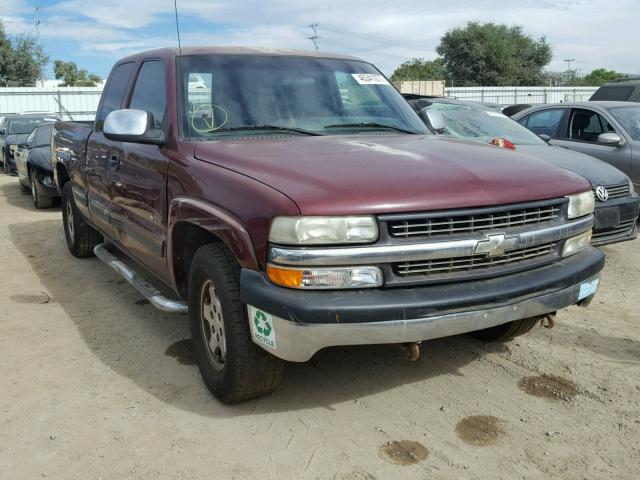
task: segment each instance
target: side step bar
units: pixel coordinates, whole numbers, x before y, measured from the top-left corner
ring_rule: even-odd
[[[170,313],[186,314],[188,310],[187,302],[169,299],[164,296],[154,287],[145,280],[137,273],[114,255],[106,248],[109,243],[103,243],[94,247],[94,254],[103,262],[108,265],[117,272],[129,283],[134,287],[155,307],[162,311]]]

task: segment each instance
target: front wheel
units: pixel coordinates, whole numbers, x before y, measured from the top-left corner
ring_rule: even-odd
[[[535,325],[543,320],[545,316],[536,316],[510,322],[485,329],[476,331],[470,334],[481,340],[488,341],[507,341],[519,336],[523,335],[531,330]]]
[[[93,256],[93,248],[102,241],[102,237],[94,228],[87,224],[76,206],[71,182],[67,182],[63,187],[62,196],[62,209],[63,225],[67,246],[71,254],[79,258],[88,257]]]
[[[244,401],[271,393],[277,388],[282,377],[284,362],[263,350],[252,342],[246,307],[240,300],[239,281],[239,266],[230,252],[222,244],[209,244],[198,249],[192,261],[189,276],[188,299],[192,339],[201,374],[208,389],[222,402],[230,404]]]
[[[49,197],[43,197],[38,193],[37,184],[37,180],[35,170],[30,170],[31,191],[33,203],[36,209],[41,209],[50,208],[53,204],[53,198]]]

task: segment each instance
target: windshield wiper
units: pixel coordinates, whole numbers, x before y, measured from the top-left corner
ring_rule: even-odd
[[[340,124],[328,125],[324,127],[325,129],[348,128],[382,128],[389,129],[405,133],[412,134],[418,134],[419,132],[412,131],[393,125],[384,124],[378,123],[348,123],[344,124]]]
[[[314,136],[321,136],[324,134],[316,132],[299,128],[282,126],[272,125],[265,124],[267,125],[255,125],[232,127],[224,128],[212,129],[208,131],[209,133],[218,132],[248,131],[257,130],[273,130],[294,132],[307,135]]]

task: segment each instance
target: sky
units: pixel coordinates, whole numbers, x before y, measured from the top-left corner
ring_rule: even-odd
[[[625,73],[640,73],[640,55],[638,27],[640,23],[640,0],[452,0],[447,2],[426,0],[318,0],[312,2],[296,0],[241,1],[177,0],[182,45],[249,45],[279,48],[312,49],[310,24],[318,23],[319,50],[353,55],[375,63],[385,74],[391,74],[397,65],[412,58],[434,59],[440,37],[450,29],[474,21],[514,24],[522,26],[527,34],[535,38],[545,36],[553,48],[554,56],[548,69],[558,71],[567,70],[565,59],[575,59],[571,66],[586,73],[595,68],[604,67]],[[39,33],[40,43],[52,61],[56,59],[71,61],[105,78],[116,60],[130,53],[153,48],[177,45],[174,0],[0,0],[0,17],[9,35],[36,34],[36,7],[39,6]],[[52,68],[50,64],[45,71],[52,78]]]

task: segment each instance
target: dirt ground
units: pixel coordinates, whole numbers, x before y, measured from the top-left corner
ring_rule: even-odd
[[[207,392],[191,359],[187,317],[160,314],[98,259],[77,260],[66,252],[59,209],[35,211],[28,196],[19,194],[16,177],[0,176],[0,366],[0,479],[8,479],[338,479],[343,480],[457,478],[494,478],[640,479],[640,240],[605,248],[607,264],[597,298],[588,309],[573,307],[559,313],[555,329],[540,328],[507,344],[486,344],[464,336],[425,342],[421,360],[410,364],[397,347],[338,348],[320,352],[309,364],[290,364],[281,388],[270,397],[231,407],[219,403]]]

